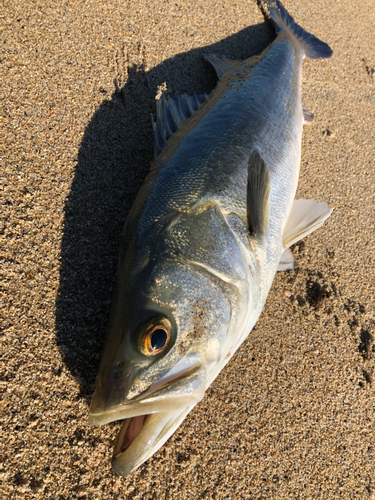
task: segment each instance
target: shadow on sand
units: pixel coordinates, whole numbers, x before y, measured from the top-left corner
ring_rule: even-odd
[[[155,97],[158,88],[165,80],[171,94],[210,92],[216,85],[216,74],[203,59],[202,52],[214,52],[238,59],[243,59],[262,52],[274,38],[274,31],[267,22],[248,28],[215,44],[177,55],[146,72],[143,67],[131,67],[126,85],[115,90],[110,99],[104,101],[87,126],[80,149],[72,187],[65,206],[64,234],[62,241],[61,254],[60,283],[56,305],[56,327],[58,344],[65,364],[80,383],[81,388],[80,395],[89,401],[93,392],[94,384],[105,336],[123,225],[141,184],[148,172],[153,155],[153,137],[150,114],[155,114]]]

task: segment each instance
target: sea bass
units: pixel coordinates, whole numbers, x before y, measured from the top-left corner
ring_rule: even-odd
[[[263,5],[276,28],[277,38],[261,55],[238,62],[212,53],[204,55],[215,69],[220,81],[211,95],[181,95],[174,98],[164,94],[157,104],[157,119],[154,124],[156,158],[127,218],[122,239],[117,277],[107,337],[89,415],[89,424],[100,425],[117,420],[124,421],[115,445],[112,463],[116,474],[123,475],[131,473],[160,448],[204,395],[206,390],[234,354],[258,320],[277,270],[294,268],[295,262],[289,246],[322,225],[331,212],[327,205],[310,200],[294,200],[299,174],[303,123],[312,121],[312,114],[301,103],[302,62],[304,58],[323,59],[333,55],[329,46],[304,30],[296,23],[278,0],[271,0]]]

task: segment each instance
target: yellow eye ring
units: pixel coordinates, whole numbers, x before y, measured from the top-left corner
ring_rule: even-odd
[[[142,329],[139,337],[138,346],[143,355],[152,356],[159,354],[165,350],[169,345],[172,327],[170,322],[167,318],[155,317],[145,323],[142,325]]]

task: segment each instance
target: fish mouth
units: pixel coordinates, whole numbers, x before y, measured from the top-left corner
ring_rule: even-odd
[[[114,447],[113,458],[115,460],[118,458],[126,451],[142,429],[147,419],[149,418],[150,414],[142,415],[124,420],[122,428],[118,436]]]
[[[187,414],[194,405],[178,410],[139,415],[124,420],[122,427],[117,437],[114,447],[112,461],[112,467],[115,473],[120,476],[131,474],[163,445],[181,423]]]
[[[123,424],[115,442],[112,461],[112,466],[116,474],[120,476],[130,474],[136,469],[160,448],[178,427],[189,412],[204,396],[206,385],[206,370],[201,364],[191,365],[177,373],[170,373],[155,383],[145,393],[134,399],[112,407],[100,404],[95,398],[95,394],[90,408],[89,425],[102,425],[117,420],[123,420]]]
[[[169,373],[161,379],[153,384],[149,389],[139,396],[133,399],[129,400],[124,399],[123,404],[116,404],[112,405],[110,401],[103,401],[100,396],[102,391],[99,389],[98,393],[94,393],[90,407],[89,420],[89,425],[103,425],[118,420],[122,420],[143,415],[172,410],[196,404],[203,398],[206,386],[206,369],[199,364],[188,367],[176,374]]]

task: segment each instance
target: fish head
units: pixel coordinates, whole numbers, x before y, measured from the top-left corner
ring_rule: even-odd
[[[90,409],[89,422],[94,425],[100,425],[117,420],[125,420],[114,449],[113,468],[120,476],[132,472],[162,445],[180,424],[192,407],[203,398],[211,372],[220,361],[231,318],[231,304],[223,290],[221,283],[203,270],[187,263],[160,259],[156,261],[134,266],[130,272],[120,272],[112,307],[109,329]]]

